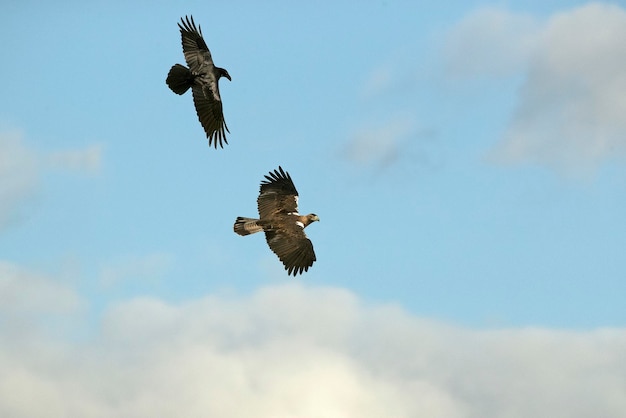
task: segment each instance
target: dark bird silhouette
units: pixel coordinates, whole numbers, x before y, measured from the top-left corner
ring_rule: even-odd
[[[219,78],[224,77],[231,80],[229,73],[224,69],[215,66],[210,52],[202,36],[200,25],[196,27],[192,16],[183,18],[178,25],[181,33],[183,51],[188,68],[180,64],[175,64],[169,71],[166,82],[170,89],[177,94],[182,95],[191,87],[197,115],[206,133],[210,147],[212,143],[216,149],[218,142],[223,149],[223,142],[227,144],[225,131],[229,131],[224,119],[222,103],[219,91]]]
[[[270,248],[283,263],[288,274],[295,276],[309,270],[316,258],[312,244],[303,230],[314,221],[319,221],[319,217],[314,214],[302,215],[298,214],[298,193],[289,174],[280,167],[269,173],[261,183],[259,196],[257,200],[260,219],[239,217],[235,220],[234,231],[238,234],[243,236],[262,231],[265,232],[266,240]]]

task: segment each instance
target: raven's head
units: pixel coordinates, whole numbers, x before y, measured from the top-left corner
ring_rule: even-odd
[[[218,68],[219,72],[219,77],[224,77],[228,79],[229,81],[233,81],[231,79],[231,77],[228,72],[228,71],[222,68]]]

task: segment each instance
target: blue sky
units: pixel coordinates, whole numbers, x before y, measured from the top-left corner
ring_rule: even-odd
[[[0,302],[0,337],[12,343],[2,353],[12,372],[0,380],[0,410],[3,416],[112,416],[172,416],[186,410],[186,416],[251,416],[238,405],[250,405],[258,416],[414,416],[415,411],[428,411],[435,417],[529,416],[534,390],[547,396],[538,411],[564,410],[563,417],[600,409],[606,417],[623,416],[626,406],[615,394],[623,384],[623,355],[626,348],[625,259],[626,157],[626,6],[618,2],[551,1],[391,2],[326,2],[287,6],[279,2],[189,2],[185,4],[104,2],[36,5],[32,2],[8,2],[0,19],[2,54],[0,100]],[[242,238],[231,231],[236,216],[255,216],[259,181],[279,165],[291,173],[300,194],[300,211],[321,216],[306,232],[314,244],[318,261],[303,276],[289,278],[261,235]],[[179,98],[163,82],[171,65],[183,62],[177,21],[188,13],[200,24],[216,64],[227,69],[233,79],[219,84],[230,134],[225,149],[209,149],[189,94]],[[599,382],[597,393],[571,383],[553,391],[546,375]],[[196,366],[226,378],[232,397],[223,397],[216,382],[192,376]],[[151,381],[168,377],[182,369],[179,388],[169,398]],[[517,394],[495,393],[493,387],[508,386],[509,379],[529,384]],[[340,397],[318,388],[317,382],[348,388]],[[200,390],[225,401],[218,403],[193,397]],[[120,374],[131,365],[132,377],[118,389]],[[29,403],[30,393],[46,393],[39,406]],[[294,350],[299,351],[293,364],[277,365]],[[69,401],[64,395],[78,385],[84,392]],[[148,351],[160,364],[132,358]],[[289,391],[294,383],[311,389],[308,395]],[[575,406],[558,402],[584,392]],[[421,366],[422,361],[448,364],[442,368]],[[105,376],[95,383],[86,371]]]

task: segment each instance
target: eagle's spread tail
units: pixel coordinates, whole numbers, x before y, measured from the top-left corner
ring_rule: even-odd
[[[177,94],[182,95],[192,86],[193,82],[193,77],[191,71],[186,67],[180,64],[175,64],[170,70],[166,79],[166,82],[170,89]]]
[[[258,224],[258,219],[242,217],[237,217],[234,226],[234,232],[242,236],[243,236],[263,231],[263,227]]]

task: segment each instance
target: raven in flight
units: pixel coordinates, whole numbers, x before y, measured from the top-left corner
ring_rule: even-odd
[[[304,232],[305,228],[315,221],[319,221],[319,217],[314,214],[302,215],[298,214],[298,193],[289,174],[280,167],[269,173],[261,183],[259,196],[257,200],[260,219],[240,217],[236,219],[234,226],[234,232],[242,236],[264,231],[268,245],[283,263],[289,275],[295,276],[302,273],[312,266],[316,258],[312,244]]]
[[[183,51],[188,68],[180,64],[175,64],[169,71],[166,82],[170,89],[177,94],[182,95],[191,87],[197,115],[206,133],[210,147],[213,143],[216,149],[218,142],[223,149],[223,142],[228,143],[225,134],[225,130],[229,132],[224,119],[218,81],[222,77],[232,80],[229,74],[225,69],[214,66],[211,54],[202,36],[200,26],[196,27],[192,16],[183,18],[178,25],[181,33]]]

